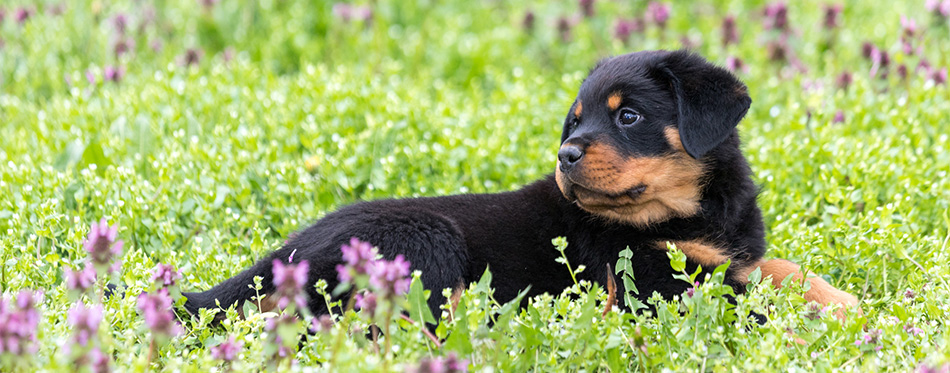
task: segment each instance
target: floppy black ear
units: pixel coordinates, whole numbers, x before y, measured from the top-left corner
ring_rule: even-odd
[[[657,64],[659,72],[668,79],[678,107],[678,128],[683,146],[689,155],[698,159],[717,146],[727,138],[745,115],[751,104],[751,99],[748,94],[746,86],[728,71],[710,63],[700,56],[682,50],[671,52]]]

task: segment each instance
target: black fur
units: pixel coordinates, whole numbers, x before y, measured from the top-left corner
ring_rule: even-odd
[[[560,255],[552,246],[551,239],[563,235],[568,241],[567,257],[573,265],[586,265],[579,278],[605,283],[608,264],[616,263],[619,251],[629,246],[634,252],[633,267],[641,300],[657,292],[668,298],[683,293],[690,285],[674,279],[666,253],[655,245],[657,241],[701,239],[716,243],[736,263],[755,263],[765,252],[764,229],[748,165],[740,151],[736,125],[751,103],[742,83],[725,71],[688,52],[651,51],[624,55],[602,61],[582,84],[578,97],[584,106],[581,120],[575,121],[573,106],[566,120],[562,142],[589,135],[606,140],[626,157],[665,155],[675,151],[662,135],[664,127],[675,124],[682,135],[683,145],[690,155],[701,159],[707,170],[701,191],[700,211],[690,217],[677,217],[640,227],[607,220],[586,211],[563,195],[552,175],[516,191],[502,193],[372,201],[348,206],[330,214],[290,239],[286,245],[241,273],[204,292],[188,293],[186,307],[192,314],[201,308],[215,308],[215,298],[223,308],[249,300],[256,293],[248,287],[255,275],[263,277],[264,293],[273,292],[271,268],[273,259],[287,261],[293,251],[295,261],[309,260],[311,283],[324,278],[332,289],[337,283],[336,265],[342,263],[340,247],[354,236],[375,245],[387,260],[403,253],[414,270],[421,270],[424,286],[433,290],[429,305],[435,311],[446,302],[441,290],[476,281],[488,266],[494,275],[495,298],[502,303],[512,299],[522,290],[530,286],[529,294],[558,293],[573,283],[566,268],[554,260]],[[643,123],[626,129],[615,125],[615,113],[604,106],[610,92],[621,91],[626,105],[643,114]],[[310,289],[310,309],[316,314],[327,313],[325,302]],[[742,285],[727,275],[727,282],[742,292]],[[689,259],[688,270],[694,270],[697,264]]]

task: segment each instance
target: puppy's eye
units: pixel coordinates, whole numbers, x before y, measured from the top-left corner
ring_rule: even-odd
[[[570,125],[570,129],[572,130],[577,128],[579,124],[579,119],[577,118],[573,118],[571,121]]]
[[[619,122],[623,125],[628,126],[633,124],[637,122],[641,119],[641,116],[632,110],[624,108],[619,114],[618,117]]]

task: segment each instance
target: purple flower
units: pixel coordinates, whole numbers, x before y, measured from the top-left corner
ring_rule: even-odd
[[[866,41],[862,43],[862,56],[867,59],[870,59],[872,55],[873,51],[877,49],[877,47],[873,44],[870,42]]]
[[[835,114],[832,122],[835,124],[843,123],[845,120],[845,116],[843,111],[842,110],[838,110]]]
[[[922,58],[919,62],[915,70],[917,73],[921,73],[926,76],[925,77],[929,78],[929,77],[932,73],[932,68],[930,64],[927,60]]]
[[[731,44],[738,44],[739,40],[739,36],[735,18],[735,17],[731,15],[724,18],[721,26],[722,42],[723,46],[727,46]]]
[[[137,302],[137,308],[141,311],[146,324],[153,334],[164,337],[173,337],[179,334],[182,330],[176,321],[172,306],[173,302],[166,289],[163,288],[153,293],[144,293],[139,296]]]
[[[648,4],[646,11],[649,16],[651,21],[656,24],[661,28],[665,28],[667,22],[670,16],[671,12],[671,8],[669,4],[663,3],[657,1],[653,1]]]
[[[86,70],[85,75],[87,82],[91,85],[95,85],[97,82],[96,78],[94,74],[91,70]]]
[[[917,53],[918,51],[913,48],[913,43],[909,40],[905,39],[901,41],[902,51],[907,55],[913,55]]]
[[[14,355],[21,355],[35,352],[37,348],[36,343],[36,336],[39,319],[39,312],[35,306],[42,302],[42,293],[24,289],[19,292],[14,304],[10,304],[6,298],[0,298],[0,354],[8,353]]]
[[[234,360],[242,349],[244,344],[243,341],[236,341],[234,336],[230,336],[226,341],[210,348],[210,351],[212,358],[229,362]]]
[[[725,61],[725,67],[729,70],[734,72],[745,71],[745,66],[743,61],[737,57],[732,56],[728,56]]]
[[[2,8],[0,8],[0,24],[1,26],[5,18],[6,12],[6,10]]]
[[[354,13],[357,19],[365,23],[371,22],[373,16],[373,12],[371,8],[367,6],[359,6],[354,8]]]
[[[122,13],[117,13],[113,18],[113,25],[116,31],[120,34],[124,34],[127,28],[128,24],[128,19],[126,15]]]
[[[578,0],[579,6],[581,10],[584,17],[589,18],[594,17],[594,0]]]
[[[922,363],[916,368],[916,373],[950,373],[950,363],[945,363],[941,366],[932,366]]]
[[[106,66],[103,73],[103,77],[105,81],[110,81],[114,83],[120,82],[125,73],[124,68],[120,66],[118,68],[111,66]]]
[[[918,30],[918,25],[914,19],[903,16],[900,17],[900,22],[902,29],[903,33],[903,37],[909,38],[913,38],[917,34]]]
[[[703,42],[701,38],[699,39],[693,39],[686,35],[682,35],[679,40],[681,44],[682,48],[689,49],[697,49],[701,47]]]
[[[235,51],[233,47],[226,47],[222,53],[222,60],[226,63],[227,63],[234,59]]]
[[[925,7],[928,11],[932,12],[936,12],[939,11],[941,0],[926,0],[925,3]]]
[[[904,331],[913,336],[916,337],[924,333],[924,330],[912,324],[908,324],[903,327]]]
[[[295,339],[289,339],[285,340],[282,336],[297,334],[298,318],[283,312],[279,316],[266,319],[265,330],[269,332],[270,340],[269,342],[270,346],[277,346],[277,350],[273,350],[272,360],[279,360],[286,357],[291,356],[293,352],[292,348],[297,344]]]
[[[687,289],[686,291],[686,295],[691,298],[695,295],[696,288],[699,287],[699,282],[697,281],[698,282],[694,282],[693,286]]]
[[[354,298],[355,306],[357,309],[361,310],[371,316],[375,314],[375,312],[377,305],[377,296],[371,292],[357,293]]]
[[[625,43],[629,40],[629,37],[633,31],[637,28],[636,20],[632,20],[618,19],[616,24],[614,28],[614,37],[619,40]]]
[[[131,38],[127,37],[119,37],[116,41],[113,47],[114,52],[117,58],[129,52],[135,48],[135,40]]]
[[[163,46],[161,41],[156,39],[157,40],[153,40],[150,44],[150,48],[156,53],[161,51]]]
[[[571,30],[572,26],[570,20],[563,16],[558,18],[557,23],[557,30],[563,42],[569,42],[571,38]]]
[[[838,27],[840,23],[840,15],[843,9],[843,6],[839,4],[833,4],[831,5],[825,5],[824,8],[823,26],[826,30],[830,30],[834,29]]]
[[[77,290],[80,292],[84,292],[93,286],[96,280],[97,275],[95,270],[89,262],[86,262],[83,269],[76,271],[66,268],[64,272],[65,281],[68,289]]]
[[[805,317],[811,320],[817,320],[822,318],[828,312],[828,307],[822,307],[819,303],[815,302],[809,302],[806,310]],[[843,112],[842,114],[842,122],[843,120]],[[837,113],[836,118],[837,120]]]
[[[768,57],[771,61],[776,62],[785,62],[789,60],[790,51],[790,47],[787,42],[786,38],[782,37],[775,41],[771,41],[766,45]]]
[[[97,373],[106,373],[110,371],[109,364],[111,361],[109,357],[101,352],[98,348],[93,348],[87,355],[87,360],[90,365],[90,371]]]
[[[39,291],[34,292],[34,291],[26,289],[21,289],[16,299],[16,306],[26,315],[27,320],[37,324],[39,320],[39,314],[35,307],[43,301],[43,293]]]
[[[788,8],[786,3],[782,1],[778,1],[767,5],[764,10],[764,25],[767,30],[775,30],[783,32],[788,31]]]
[[[198,0],[198,1],[205,9],[209,9],[213,7],[214,5],[218,3],[219,0]]]
[[[945,19],[950,17],[950,0],[927,0],[925,3],[925,8],[932,13],[936,17]]]
[[[340,281],[345,282],[350,282],[354,276],[368,274],[372,267],[373,263],[376,259],[376,253],[371,244],[361,241],[357,237],[352,237],[350,241],[349,245],[345,244],[341,246],[342,256],[345,263],[336,267]]]
[[[836,87],[842,90],[847,90],[853,80],[853,77],[851,73],[846,71],[841,73],[836,80]]]
[[[103,217],[98,224],[94,223],[91,227],[87,240],[84,243],[84,249],[90,254],[90,258],[97,271],[102,272],[110,269],[110,265],[115,257],[122,253],[123,244],[123,240],[116,240],[118,225],[109,226]],[[89,75],[87,71],[87,80]]]
[[[192,48],[187,49],[185,54],[182,58],[182,65],[187,66],[198,65],[200,61],[203,54],[203,50]]]
[[[14,17],[17,23],[22,24],[26,22],[32,15],[33,12],[30,8],[22,7],[18,9],[15,14]]]
[[[292,301],[298,308],[302,309],[306,307],[306,294],[303,289],[306,284],[308,279],[309,264],[305,259],[297,264],[284,264],[278,259],[273,260],[273,283],[277,289],[274,295],[278,297],[278,308],[285,309]]]
[[[880,345],[881,341],[880,337],[883,335],[883,330],[879,329],[872,329],[861,338],[855,341],[855,346],[869,346],[874,345],[873,349],[876,351],[880,351],[884,346]]]
[[[946,83],[948,77],[948,70],[945,66],[944,68],[934,71],[932,76],[931,77],[931,78],[937,85]]]
[[[82,347],[86,347],[97,331],[103,316],[102,305],[95,305],[88,307],[80,301],[77,301],[75,305],[68,311],[67,318],[67,322],[74,328],[73,342]]]
[[[468,371],[468,361],[463,359],[459,359],[456,353],[451,352],[445,357],[424,357],[416,367],[407,369],[408,372],[415,373],[462,373]]]
[[[525,13],[525,14],[522,21],[522,26],[525,30],[529,32],[533,31],[535,22],[535,15],[533,11],[529,10]]]
[[[393,261],[379,260],[376,262],[373,270],[370,274],[369,284],[383,296],[400,295],[408,292],[411,281],[408,277],[410,273],[410,264],[400,253]]]
[[[873,47],[870,52],[870,59],[872,62],[872,67],[870,73],[871,76],[877,76],[878,71],[883,68],[881,78],[886,78],[887,74],[887,68],[890,62],[890,58],[888,54],[884,51],[876,47]]]
[[[319,317],[313,318],[311,322],[311,331],[316,332],[321,332],[328,333],[332,329],[334,322],[331,316],[326,314]]]
[[[335,3],[332,8],[332,12],[334,16],[341,19],[345,22],[349,22],[353,17],[352,13],[353,13],[352,6],[346,3]]]
[[[282,288],[302,289],[303,285],[306,283],[308,275],[309,265],[306,260],[299,262],[299,264],[289,264],[285,265],[279,260],[273,260],[273,281],[276,287]]]
[[[902,79],[900,80],[904,80],[907,78],[908,74],[908,70],[906,66],[907,65],[901,64],[897,66],[897,70],[898,76]]]
[[[916,293],[911,289],[907,289],[904,294],[904,297],[907,299],[913,299],[916,297]]]
[[[54,16],[58,16],[63,14],[65,10],[65,5],[63,4],[54,4],[47,8],[47,13],[50,15]]]
[[[370,21],[373,15],[372,9],[367,6],[354,6],[344,3],[335,3],[332,8],[333,15],[341,19],[345,24],[353,20],[359,20],[365,22]]]
[[[151,271],[153,282],[157,282],[160,286],[165,287],[174,286],[178,280],[182,278],[182,274],[180,270],[177,270],[173,265],[158,263]]]

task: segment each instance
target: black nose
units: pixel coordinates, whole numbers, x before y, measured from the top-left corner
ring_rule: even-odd
[[[575,145],[565,145],[560,148],[558,154],[558,158],[560,162],[560,166],[562,171],[567,171],[572,167],[579,161],[580,161],[584,154],[583,150],[579,147]]]

